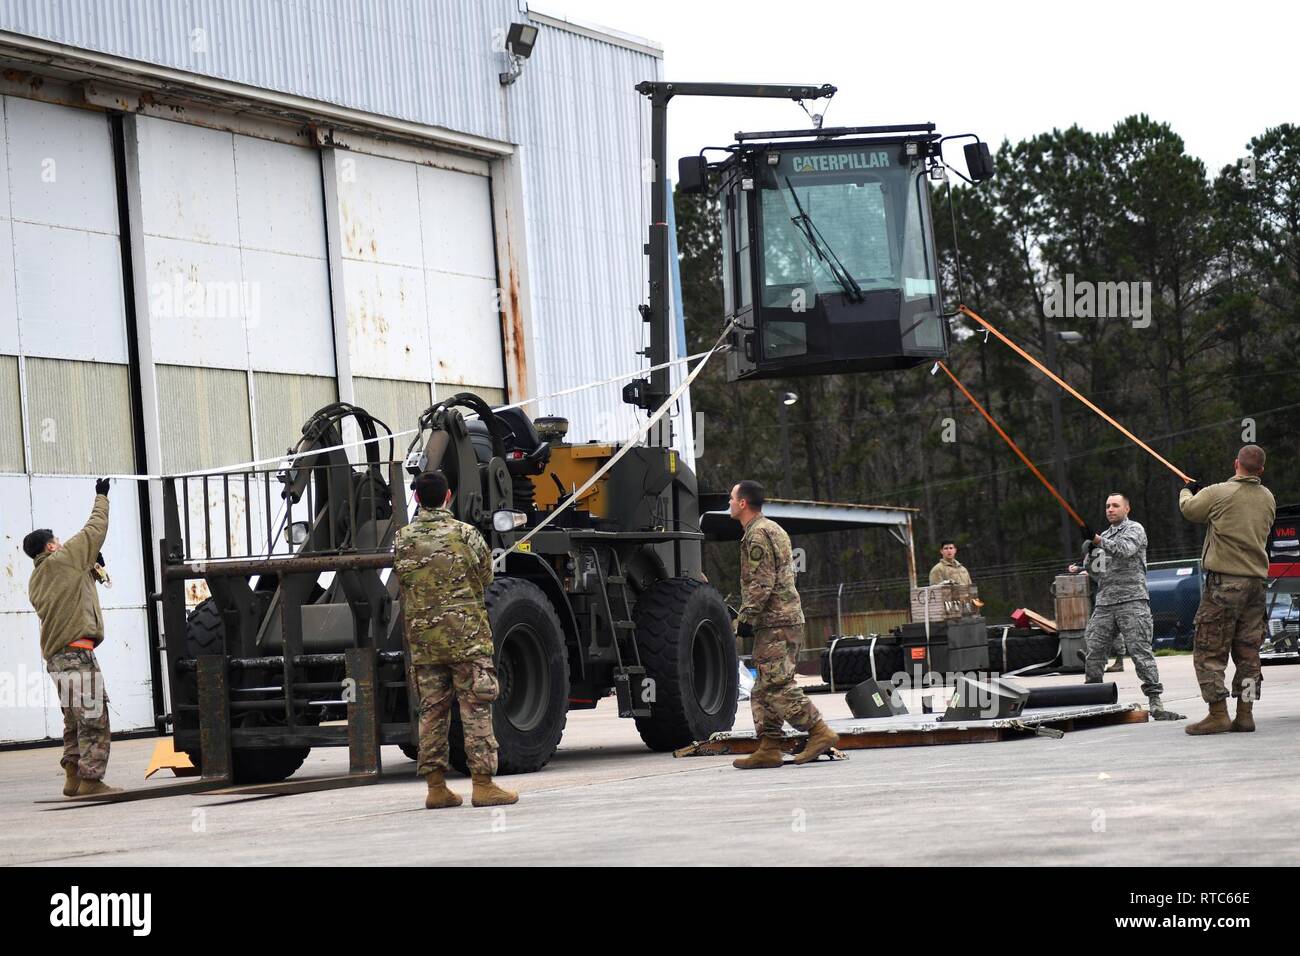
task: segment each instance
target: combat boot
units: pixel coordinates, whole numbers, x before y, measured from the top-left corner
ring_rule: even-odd
[[[1209,712],[1206,718],[1185,728],[1186,733],[1190,735],[1204,735],[1221,733],[1230,731],[1232,726],[1227,710],[1226,700],[1219,700],[1209,705]]]
[[[814,760],[838,744],[839,738],[837,734],[827,726],[824,720],[819,720],[809,731],[809,735],[804,747],[794,758],[795,764],[801,765]]]
[[[490,774],[473,774],[472,806],[477,807],[506,805],[515,804],[518,800],[517,792],[505,790],[494,783]]]
[[[1166,709],[1160,695],[1151,695],[1149,698],[1149,705],[1148,707],[1150,715],[1153,720],[1173,720],[1173,721],[1185,719],[1184,715],[1179,714]]]
[[[77,795],[80,782],[76,765],[65,766],[65,783],[63,787],[63,795],[69,797]]]
[[[1109,666],[1105,669],[1105,673],[1116,673],[1125,671],[1123,659],[1122,657],[1116,659],[1115,663]]]
[[[439,770],[433,770],[426,776],[427,788],[427,794],[424,805],[426,809],[435,809],[456,807],[462,805],[463,799],[445,785],[445,771]]]
[[[101,780],[93,780],[81,779],[78,786],[75,796],[80,797],[95,795],[100,795],[118,793],[122,792],[121,788],[112,787],[106,784]]]
[[[765,736],[760,738],[758,749],[746,756],[739,757],[733,761],[733,767],[740,769],[760,769],[781,767],[783,760],[783,753],[777,739]]]
[[[1236,707],[1236,714],[1230,729],[1235,732],[1254,732],[1256,728],[1253,718],[1253,701],[1249,701],[1239,698]]]

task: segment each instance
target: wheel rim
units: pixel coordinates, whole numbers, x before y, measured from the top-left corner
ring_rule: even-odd
[[[726,657],[717,627],[708,618],[697,624],[692,637],[691,655],[693,670],[693,687],[697,705],[706,713],[712,715],[720,712],[725,702],[728,683],[725,662]]]
[[[497,703],[498,712],[518,731],[527,732],[536,728],[545,719],[551,686],[551,679],[543,642],[539,634],[528,624],[517,624],[508,631],[502,643],[497,667],[501,693]]]

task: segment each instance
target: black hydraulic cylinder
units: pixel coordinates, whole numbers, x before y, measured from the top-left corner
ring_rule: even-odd
[[[1118,696],[1117,685],[1112,682],[1101,683],[1064,685],[1066,686],[1036,688],[1031,690],[1025,704],[1025,709],[1051,707],[1098,705],[1112,704],[1117,702]]]

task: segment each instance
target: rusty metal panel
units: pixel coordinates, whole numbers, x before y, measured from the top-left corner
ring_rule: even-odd
[[[495,279],[431,271],[426,271],[430,357],[434,377],[440,381],[478,384],[501,390],[505,388],[502,335],[497,289]]]
[[[33,565],[20,548],[24,536],[37,527],[52,527],[52,523],[33,518],[31,503],[29,478],[22,476],[0,476],[0,501],[4,501],[4,507],[0,508],[0,538],[6,545],[0,552],[0,616],[0,620],[16,620],[9,615],[33,613],[27,594],[27,581]],[[3,659],[3,646],[14,640],[0,641],[0,659]]]
[[[0,355],[0,472],[12,472],[21,473],[25,471],[25,460],[22,421],[22,408],[20,389],[18,359],[11,355]]]
[[[160,364],[156,366],[163,468],[165,473],[179,473],[219,467],[251,460],[252,448],[248,394],[247,373],[237,370]]]
[[[19,322],[25,354],[120,363],[128,362],[120,245],[118,236],[22,222],[13,222],[13,246]]]
[[[284,452],[302,437],[302,426],[316,410],[337,400],[337,385],[333,378],[317,376],[256,372],[253,377],[257,423],[256,442],[258,458],[267,458]]]
[[[56,704],[57,696],[52,682],[46,674],[40,648],[39,621],[28,605],[27,613],[17,613],[0,610],[0,626],[4,626],[5,640],[0,641],[0,672],[13,682],[14,701],[0,710],[0,744],[39,740],[50,736],[61,735],[61,714]],[[19,550],[18,557],[28,565],[21,573],[25,602],[25,587],[31,564]],[[6,488],[7,481],[0,478],[0,488]],[[50,728],[57,717],[58,727]],[[0,567],[4,567],[4,559],[0,559]]]
[[[134,448],[128,370],[124,365],[37,358],[26,358],[26,375],[32,471],[36,473],[89,475],[134,472]]]
[[[242,247],[324,260],[326,254],[320,157],[318,151],[236,134],[233,138],[239,234]]]
[[[13,263],[12,225],[8,220],[0,219],[0,353],[16,354],[19,350],[18,318]],[[0,160],[4,159],[0,150]],[[0,168],[5,164],[0,161]],[[0,189],[4,185],[0,181]]]
[[[451,170],[422,166],[418,168],[419,209],[425,268],[436,271],[496,280],[496,268],[490,205],[491,201],[489,183],[486,178]]]
[[[102,113],[37,102],[16,97],[4,97],[11,214],[12,219],[116,236],[119,228],[111,144],[108,123]]]
[[[430,383],[356,377],[354,381],[356,404],[384,422],[395,432],[416,427],[419,415],[433,403]],[[405,453],[405,444],[410,438],[399,439],[396,454],[399,459]],[[381,446],[381,457],[387,454],[387,444]]]
[[[145,232],[149,235],[225,245],[237,245],[239,241],[233,136],[228,132],[147,117],[138,117],[139,159],[142,177],[142,211]]]

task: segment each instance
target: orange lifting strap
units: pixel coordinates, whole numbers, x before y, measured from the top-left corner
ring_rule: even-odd
[[[1087,528],[1086,524],[1057,490],[966,388],[943,362],[939,361],[936,366],[942,369],[962,393],[981,414],[999,435],[1048,490],[1081,528]]]
[[[1084,396],[980,316],[962,304],[958,310],[979,324],[1057,384],[1093,411],[1170,470],[1187,484],[1194,480],[1165,459],[1113,418]]]

